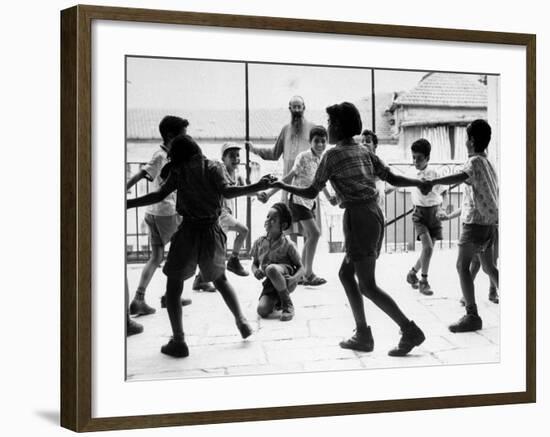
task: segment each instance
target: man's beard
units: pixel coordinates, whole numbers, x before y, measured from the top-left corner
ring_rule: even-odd
[[[295,113],[291,112],[291,124],[296,131],[300,131],[302,128],[303,123],[304,119],[303,112],[297,113]]]

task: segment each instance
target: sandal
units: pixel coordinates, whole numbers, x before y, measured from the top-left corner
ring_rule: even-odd
[[[324,284],[327,282],[324,278],[320,278],[313,273],[310,276],[305,278],[303,282],[303,285],[310,286],[319,286]]]

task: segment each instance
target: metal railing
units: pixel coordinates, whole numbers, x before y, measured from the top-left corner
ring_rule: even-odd
[[[126,218],[126,250],[128,263],[145,262],[151,257],[151,246],[148,229],[144,221],[146,211],[146,207],[127,209]],[[247,223],[247,199],[242,197],[235,199],[233,210],[233,214],[237,220]],[[150,192],[151,184],[147,179],[142,179],[127,192],[127,198],[132,198],[142,196]],[[145,162],[128,162],[126,171],[127,175],[133,175],[139,171],[145,164]],[[244,246],[241,250],[242,255],[247,256],[250,252],[250,243],[246,242]],[[234,235],[228,235],[228,252],[231,245]],[[254,168],[252,170],[255,175],[258,173],[258,169]],[[251,228],[248,222],[249,229]]]
[[[385,193],[384,212],[386,219],[385,236],[383,250],[389,253],[416,250],[417,241],[412,216],[411,188],[394,188],[391,192]],[[144,222],[145,208],[135,208],[127,211],[126,232],[127,262],[143,262],[149,259],[151,252],[151,247],[147,227]],[[343,210],[334,208],[331,214],[329,209],[325,209],[325,222],[329,225],[327,234],[330,251],[340,251],[342,247],[342,220]],[[436,243],[441,247],[454,247],[460,236],[460,217],[442,222],[444,239]],[[255,225],[249,221],[252,214],[248,216],[247,211],[249,203],[245,197],[235,200],[233,214],[237,219],[247,224],[251,234],[252,242],[257,237]],[[449,212],[461,207],[462,199],[462,185],[448,187],[443,202],[443,209]],[[150,191],[150,183],[145,178],[132,187],[128,194],[129,198],[144,195]],[[452,174],[460,168],[461,163],[431,163],[443,174]],[[389,165],[397,174],[408,174],[411,168],[411,164],[394,163]],[[127,172],[134,175],[145,164],[141,162],[129,162]],[[250,249],[249,242],[246,242],[242,250],[242,256],[248,256]],[[259,204],[253,207],[258,214],[262,211]],[[228,248],[230,248],[233,235],[229,235]]]

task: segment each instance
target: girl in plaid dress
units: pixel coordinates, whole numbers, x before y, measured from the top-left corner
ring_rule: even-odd
[[[309,187],[301,188],[278,182],[273,185],[291,193],[308,198],[315,198],[329,179],[341,203],[341,207],[345,209],[343,221],[346,253],[339,272],[340,279],[345,290],[356,324],[356,331],[352,337],[339,343],[342,348],[369,352],[373,350],[374,342],[370,326],[367,325],[362,296],[366,296],[401,327],[402,336],[397,346],[388,353],[392,356],[404,356],[424,341],[425,336],[418,326],[406,317],[392,297],[378,286],[375,279],[375,268],[383,237],[384,217],[377,203],[378,191],[376,187],[376,177],[384,180],[394,186],[426,186],[422,181],[393,174],[389,168],[374,154],[364,147],[354,141],[353,136],[361,133],[362,124],[359,112],[353,104],[346,102],[328,107],[328,140],[334,147],[326,151],[321,161],[313,182]]]

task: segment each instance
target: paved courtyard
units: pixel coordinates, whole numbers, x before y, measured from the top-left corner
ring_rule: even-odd
[[[147,290],[146,301],[158,310],[155,314],[136,318],[144,327],[144,333],[127,338],[127,380],[140,380],[322,371],[495,362],[499,361],[499,335],[500,329],[499,306],[487,300],[488,278],[481,271],[476,281],[476,290],[479,312],[483,320],[483,330],[474,333],[454,334],[448,331],[448,324],[457,320],[465,312],[459,302],[460,290],[455,267],[456,249],[436,249],[431,265],[430,282],[435,292],[433,296],[425,297],[405,283],[405,276],[420,252],[382,254],[377,265],[377,280],[380,286],[394,297],[406,315],[417,323],[426,334],[426,341],[404,358],[389,357],[387,353],[399,340],[399,328],[383,313],[369,301],[365,300],[367,321],[372,327],[376,347],[370,354],[341,349],[337,343],[352,334],[354,327],[353,318],[344,292],[338,278],[338,270],[343,254],[326,252],[326,242],[320,242],[320,250],[315,263],[317,275],[327,278],[328,283],[320,287],[299,286],[291,296],[297,313],[292,321],[282,322],[276,317],[261,320],[255,313],[261,285],[252,275],[244,278],[228,273],[228,278],[237,291],[244,313],[254,329],[254,334],[245,340],[241,339],[232,317],[219,293],[191,292],[191,279],[184,286],[184,296],[193,299],[192,305],[183,308],[184,325],[190,356],[183,359],[176,359],[160,354],[160,347],[170,339],[171,332],[166,310],[160,308],[160,297],[164,293],[165,277],[159,269]],[[131,297],[139,279],[142,264],[128,265],[128,274]],[[249,269],[250,261],[244,260],[243,265]]]

